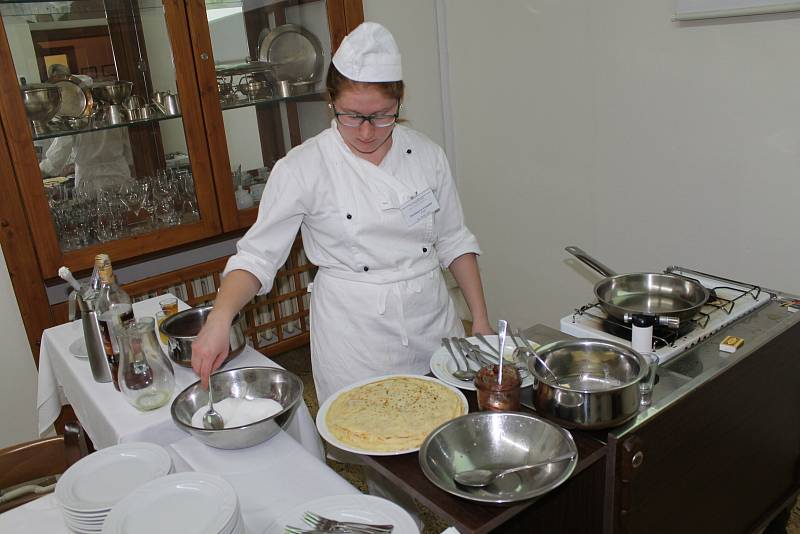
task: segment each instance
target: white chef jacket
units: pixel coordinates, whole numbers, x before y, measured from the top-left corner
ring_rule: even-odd
[[[58,176],[69,161],[70,156],[74,157],[76,187],[82,180],[91,185],[121,184],[131,179],[132,153],[126,128],[118,128],[78,134],[56,138],[47,150],[44,158],[40,163],[40,169],[44,176]]]
[[[299,227],[308,259],[319,268],[311,295],[311,348],[314,377],[320,402],[341,388],[362,379],[394,373],[423,374],[429,372],[429,360],[443,336],[463,335],[463,328],[440,271],[463,253],[481,253],[475,236],[464,225],[463,212],[443,150],[421,134],[401,125],[394,126],[392,145],[379,167],[353,154],[341,138],[334,119],[331,128],[290,151],[272,170],[259,210],[258,219],[237,245],[237,253],[229,259],[224,274],[237,269],[247,270],[261,281],[260,295],[272,289],[276,271],[285,262]],[[404,218],[399,206],[428,189],[432,190],[441,209],[410,226]]]

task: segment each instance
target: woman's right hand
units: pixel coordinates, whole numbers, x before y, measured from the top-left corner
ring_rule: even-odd
[[[206,322],[192,345],[192,357],[191,361],[193,370],[200,376],[202,387],[207,389],[210,374],[215,370],[220,367],[228,355],[230,344],[230,333],[231,321],[221,316],[217,317],[213,311],[209,315]]]

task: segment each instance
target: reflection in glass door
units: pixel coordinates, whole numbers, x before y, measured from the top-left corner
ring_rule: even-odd
[[[227,156],[230,168],[230,188],[237,210],[246,211],[257,207],[272,167],[288,150],[320,132],[329,125],[330,118],[324,96],[324,76],[331,53],[326,1],[269,3],[245,1],[245,2],[206,2],[206,12],[213,53],[215,72],[224,126]]]
[[[89,0],[78,2],[4,2],[0,7],[31,132],[59,249],[69,251],[200,221],[200,212],[183,121],[169,36],[162,3],[154,0]]]

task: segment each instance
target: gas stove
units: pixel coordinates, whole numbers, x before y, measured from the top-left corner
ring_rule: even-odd
[[[684,352],[735,321],[768,303],[775,296],[760,287],[681,267],[674,266],[668,268],[663,272],[681,275],[694,279],[711,291],[712,296],[695,317],[688,321],[683,321],[677,330],[668,328],[657,328],[653,333],[653,352],[662,364]],[[560,324],[561,331],[576,337],[605,339],[631,346],[632,326],[609,317],[596,301],[575,309],[573,313],[561,319]]]

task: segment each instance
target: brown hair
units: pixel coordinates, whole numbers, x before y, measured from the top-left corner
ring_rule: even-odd
[[[390,98],[402,101],[404,94],[404,84],[403,80],[390,82],[359,82],[350,79],[341,74],[331,61],[329,67],[326,82],[326,86],[329,101],[333,102],[342,91],[352,87],[370,85],[374,86],[386,96]]]

